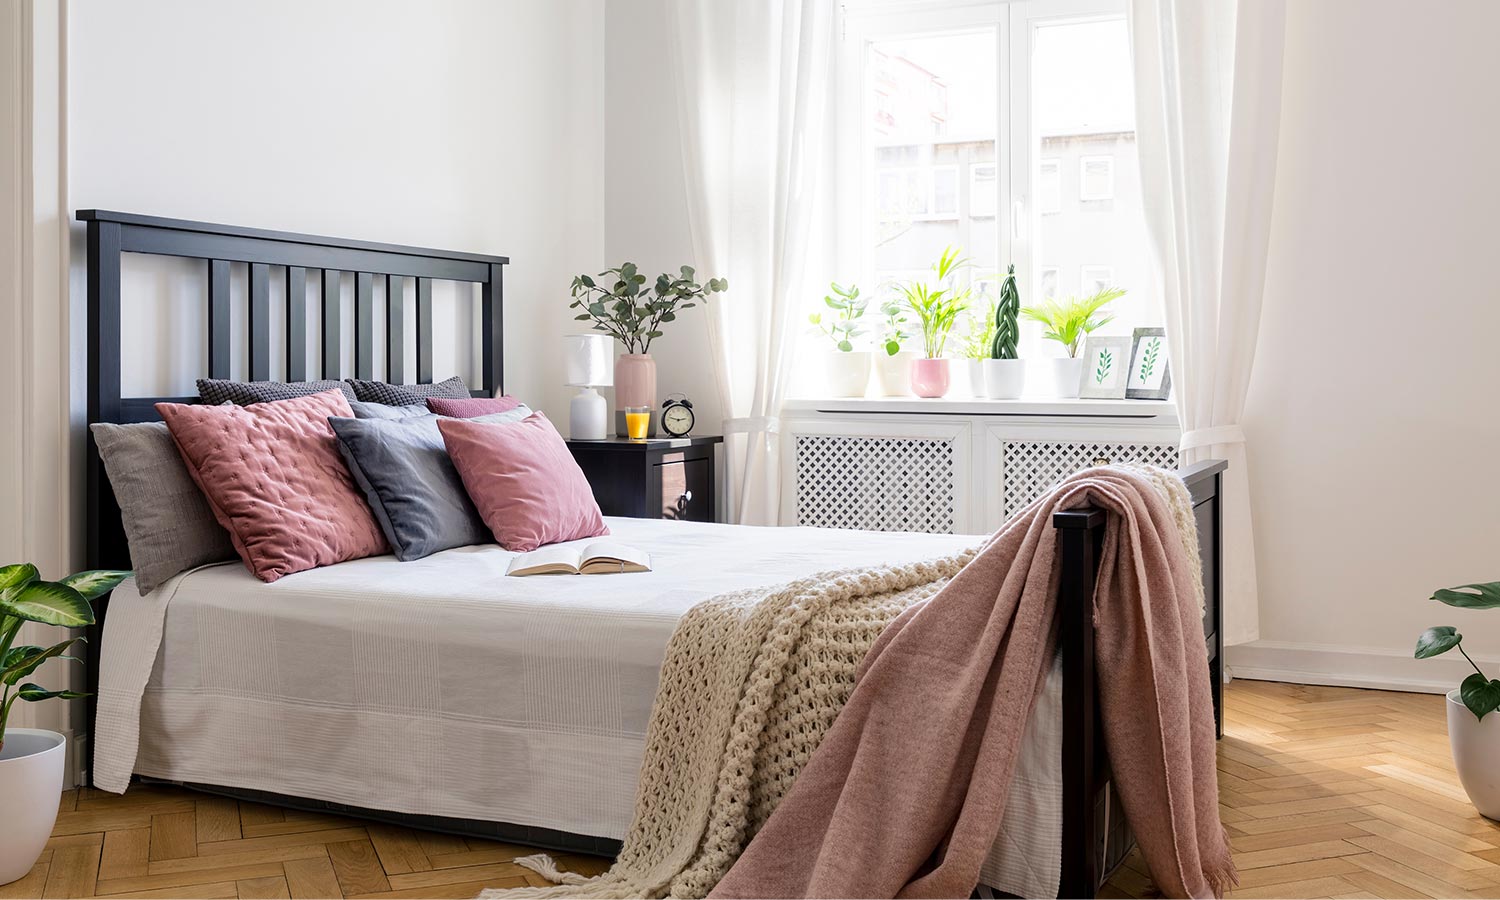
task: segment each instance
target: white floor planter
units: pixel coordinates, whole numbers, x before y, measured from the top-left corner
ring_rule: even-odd
[[[0,816],[0,884],[12,883],[28,874],[47,843],[56,820],[64,775],[65,738],[56,732],[34,729],[10,728],[5,732],[4,746],[0,750],[0,799],[4,805],[4,814]]]
[[[907,396],[911,394],[910,370],[912,361],[918,357],[917,351],[902,351],[893,356],[880,351],[873,353],[873,367],[876,375],[878,394],[882,396]]]
[[[1500,821],[1500,712],[1488,714],[1483,720],[1478,719],[1459,699],[1459,692],[1455,690],[1447,695],[1448,728],[1453,759],[1463,787],[1478,812],[1488,818]]]
[[[1019,399],[1022,395],[1027,379],[1027,361],[1016,359],[1012,360],[989,359],[981,361],[986,395],[989,399]]]
[[[847,352],[832,350],[824,354],[824,371],[829,392],[832,397],[847,398],[865,396],[870,376],[871,364],[871,351],[851,351]]]
[[[1081,390],[1084,360],[1067,358],[1032,360],[1030,373],[1027,378],[1034,386],[1035,396],[1048,399],[1074,399],[1079,397]]]

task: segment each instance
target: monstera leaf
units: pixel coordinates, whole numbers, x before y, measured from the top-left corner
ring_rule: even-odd
[[[1453,607],[1471,609],[1487,609],[1500,608],[1500,582],[1465,585],[1449,589],[1440,589],[1433,594],[1432,599]]]
[[[1477,672],[1465,678],[1460,687],[1460,697],[1466,707],[1482,721],[1483,717],[1500,707],[1500,680],[1492,680]]]
[[[1426,659],[1440,655],[1458,646],[1462,642],[1462,637],[1453,626],[1438,626],[1427,629],[1419,636],[1414,656],[1418,659]]]

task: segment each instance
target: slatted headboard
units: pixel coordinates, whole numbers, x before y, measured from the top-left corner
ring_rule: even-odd
[[[159,420],[155,402],[198,402],[196,397],[121,397],[122,336],[121,257],[125,252],[206,260],[207,377],[231,378],[231,347],[236,338],[231,316],[230,267],[233,262],[248,266],[248,317],[244,335],[250,381],[271,379],[271,267],[285,269],[285,376],[288,381],[343,378],[341,343],[347,327],[341,312],[340,293],[342,274],[354,274],[354,378],[372,378],[376,356],[374,279],[385,279],[385,380],[405,383],[406,320],[404,278],[416,279],[415,383],[433,381],[432,281],[474,282],[481,286],[480,309],[482,384],[473,394],[485,397],[502,389],[502,275],[506,257],[359,241],[90,209],[77,211],[77,219],[87,224],[88,421],[123,423]],[[117,506],[90,435],[87,454],[87,556],[89,567],[128,568],[128,552]],[[320,280],[321,347],[316,366],[308,359],[308,279]]]

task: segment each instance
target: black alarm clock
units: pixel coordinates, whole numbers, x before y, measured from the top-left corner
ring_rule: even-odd
[[[660,423],[662,429],[668,434],[674,437],[686,437],[695,425],[695,418],[691,402],[683,394],[675,393],[668,396],[663,402]]]

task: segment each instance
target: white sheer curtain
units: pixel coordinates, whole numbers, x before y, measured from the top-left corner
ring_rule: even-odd
[[[758,0],[752,3],[717,0],[669,0],[669,36],[674,48],[691,232],[699,271],[729,278],[729,292],[709,305],[710,338],[722,407],[726,412],[724,458],[730,520],[750,524],[776,524],[779,516],[779,418],[791,375],[804,286],[804,265],[815,227],[819,176],[827,141],[827,104],[833,76],[836,4],[823,0]]]
[[[1245,436],[1240,426],[1257,341],[1273,200],[1280,112],[1286,0],[1131,0],[1131,21],[1136,81],[1137,123],[1145,212],[1162,283],[1177,408],[1183,429],[1182,449],[1188,461],[1223,457],[1230,466],[1225,478],[1224,539],[1225,643],[1241,643],[1258,638],[1258,603]]]

